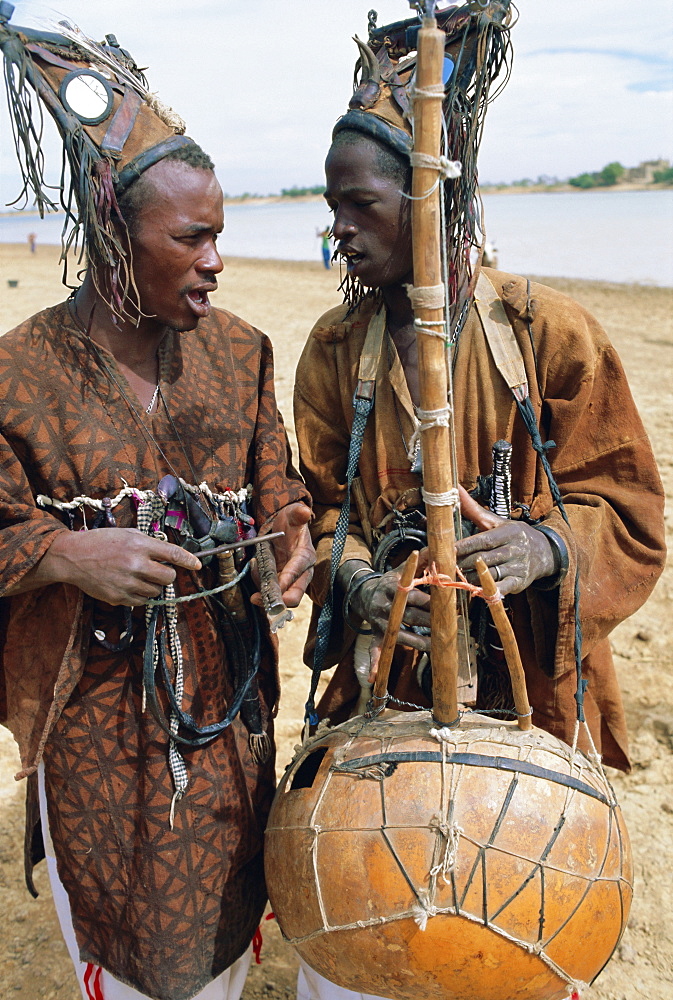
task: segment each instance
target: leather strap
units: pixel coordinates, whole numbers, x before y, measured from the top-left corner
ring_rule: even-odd
[[[195,144],[191,138],[183,135],[174,135],[141,153],[126,165],[120,173],[114,186],[117,197],[121,196],[134,181],[147,169],[175,149]]]
[[[492,282],[482,271],[477,282],[475,296],[475,305],[495,364],[516,399],[522,401],[529,396],[527,376],[522,353],[509,321],[503,304]]]
[[[598,800],[608,806],[614,805],[602,792],[575,776],[545,768],[525,760],[466,752],[443,753],[436,751],[419,751],[403,752],[393,751],[349,760],[333,766],[332,770],[337,773],[357,773],[359,769],[382,765],[396,765],[402,763],[424,762],[489,768],[534,776],[571,788]]]
[[[127,88],[121,102],[114,115],[100,146],[101,152],[109,155],[114,159],[120,159],[123,148],[132,130],[143,102],[141,96],[133,89]]]
[[[358,382],[375,382],[379,366],[386,326],[386,312],[382,306],[370,321],[359,362],[358,375]]]
[[[86,68],[75,62],[67,61],[36,43],[30,43],[25,46],[30,52],[38,56],[38,58],[50,65],[66,70],[70,72]]]

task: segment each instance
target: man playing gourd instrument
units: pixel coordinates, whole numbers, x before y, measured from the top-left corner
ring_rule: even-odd
[[[17,739],[28,787],[27,874],[46,851],[56,906],[84,999],[238,1000],[250,961],[250,944],[267,900],[260,850],[274,787],[273,716],[278,697],[276,641],[272,633],[303,596],[313,559],[307,492],[288,460],[287,442],[274,397],[272,348],[262,332],[208,303],[222,265],[215,243],[223,225],[223,197],[209,158],[184,132],[181,121],[149,92],[143,74],[111,35],[99,46],[61,22],[56,35],[9,26],[11,5],[0,6],[0,33],[17,145],[27,185],[45,207],[37,107],[29,83],[53,115],[63,138],[72,181],[60,194],[87,253],[86,277],[66,302],[42,311],[3,337],[0,346],[0,510],[2,642],[1,718]],[[249,574],[251,552],[259,551],[261,598]],[[285,533],[262,546],[251,548],[259,532]]]
[[[418,410],[418,358],[412,305],[407,289],[413,285],[410,210],[415,35],[412,21],[378,28],[372,19],[368,45],[359,42],[361,74],[346,114],[337,122],[326,163],[326,200],[334,214],[333,235],[345,270],[345,303],[322,316],[311,331],[296,373],[295,411],[302,471],[314,500],[317,561],[311,595],[315,604],[305,659],[316,671],[339,664],[316,710],[309,698],[308,718],[340,721],[363,706],[399,576],[395,567],[410,549],[424,544],[424,496],[417,430],[449,419],[454,443],[462,519],[457,546],[458,563],[469,582],[476,583],[475,558],[481,554],[508,603],[525,670],[534,723],[572,744],[578,713],[574,646],[581,626],[584,709],[592,736],[607,765],[629,770],[627,730],[608,639],[611,629],[644,603],[663,567],[662,483],[616,352],[594,318],[575,302],[548,287],[480,266],[478,250],[484,239],[476,183],[476,151],[490,84],[509,57],[507,3],[490,3],[449,9],[437,17],[446,34],[444,118],[447,136],[444,159],[448,315],[447,360],[453,383],[452,412],[428,413]],[[502,655],[479,600],[463,615],[463,651],[477,662],[462,680],[461,701],[511,717],[513,705]],[[411,592],[391,672],[391,707],[411,708],[431,705],[431,665],[428,661],[429,595],[418,589]],[[513,381],[492,349],[493,328],[509,344],[505,361],[523,374]],[[339,515],[344,503],[350,506],[349,521],[341,533]],[[574,591],[579,568],[579,603]]]

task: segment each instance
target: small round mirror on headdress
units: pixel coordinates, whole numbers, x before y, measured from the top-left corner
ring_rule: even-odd
[[[64,77],[60,87],[59,95],[63,104],[67,110],[76,116],[83,124],[96,125],[103,121],[110,115],[113,105],[113,92],[107,80],[99,73],[90,69],[84,69],[71,72]]]

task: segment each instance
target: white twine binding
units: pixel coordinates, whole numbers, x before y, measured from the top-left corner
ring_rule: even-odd
[[[423,410],[417,407],[416,412],[418,421],[409,443],[407,455],[409,461],[413,464],[415,460],[420,439],[421,433],[427,430],[438,427],[449,427],[449,421],[451,410],[448,406],[434,410]]]
[[[409,157],[412,167],[422,167],[430,169],[434,169],[438,171],[439,179],[443,180],[456,179],[462,175],[462,163],[459,161],[454,161],[443,155],[439,157],[435,157],[429,154],[417,152],[412,152]]]
[[[444,99],[445,93],[445,87],[443,83],[431,84],[424,88],[414,86],[409,89],[408,95],[411,102],[417,99]]]
[[[423,903],[424,904],[414,907],[412,912],[414,920],[421,931],[425,931],[429,917],[435,917],[439,911],[434,905]]]
[[[443,856],[439,863],[432,867],[429,874],[435,877],[440,874],[444,882],[448,884],[449,880],[447,876],[455,867],[460,839],[460,835],[464,832],[463,828],[456,824],[449,824],[443,821],[438,815],[431,820],[430,826],[438,831],[445,840],[445,847]]]
[[[206,482],[202,482],[198,487],[189,484],[180,477],[179,482],[186,491],[193,495],[197,496],[202,492],[212,503],[241,503],[250,498],[252,493],[252,487],[248,486],[236,491],[226,491],[222,494],[211,491]],[[102,500],[89,497],[85,495],[77,496],[70,501],[61,501],[39,493],[36,498],[37,505],[42,508],[53,507],[57,510],[66,512],[77,510],[83,511],[85,507],[99,511],[105,509]],[[154,495],[154,491],[141,489],[129,486],[126,480],[120,477],[123,484],[121,491],[110,500],[110,509],[116,508],[124,498],[131,497],[149,502]]]
[[[446,292],[443,284],[428,286],[415,286],[409,283],[404,285],[406,291],[415,312],[421,309],[444,309],[446,301]],[[421,319],[417,317],[414,320],[414,327],[417,333],[421,333],[431,336],[440,337],[443,341],[447,339],[446,323],[444,319],[438,320]]]
[[[459,739],[459,735],[452,729],[448,726],[444,726],[439,728],[431,728],[429,731],[429,735],[437,740],[440,744],[445,743],[451,744],[454,748],[458,745]]]
[[[414,327],[417,333],[425,334],[429,336],[438,337],[447,342],[446,325],[444,321],[427,321],[416,319],[414,321]]]
[[[426,505],[439,507],[440,506],[449,506],[454,507],[459,506],[459,492],[455,488],[442,493],[430,493],[421,487],[421,494]]]
[[[404,286],[414,311],[424,308],[433,309],[443,309],[445,304],[445,292],[444,285],[440,284],[429,286],[416,286],[407,282]]]

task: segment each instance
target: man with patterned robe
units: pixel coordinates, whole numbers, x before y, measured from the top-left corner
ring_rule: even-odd
[[[262,595],[295,607],[309,580],[314,555],[307,530],[309,494],[291,465],[284,428],[274,400],[272,346],[260,331],[208,301],[222,266],[215,244],[223,225],[222,193],[206,153],[184,136],[139,130],[148,106],[115,62],[117,76],[101,136],[75,130],[67,149],[79,148],[79,181],[90,165],[90,201],[77,191],[90,262],[81,287],[65,302],[40,312],[0,340],[0,615],[0,719],[16,736],[22,761],[18,778],[28,778],[27,873],[46,850],[57,910],[84,997],[237,1000],[250,962],[250,944],[267,900],[261,856],[264,825],[274,790],[273,718],[278,700],[277,646],[242,549],[209,556],[220,543],[248,543],[256,533],[285,532],[273,545],[259,561]],[[91,57],[61,41],[13,34],[1,24],[11,61],[24,55],[34,79],[64,98],[55,74],[92,76]],[[122,126],[134,140],[130,163],[98,153]],[[100,49],[101,79],[109,81],[114,51]]]

